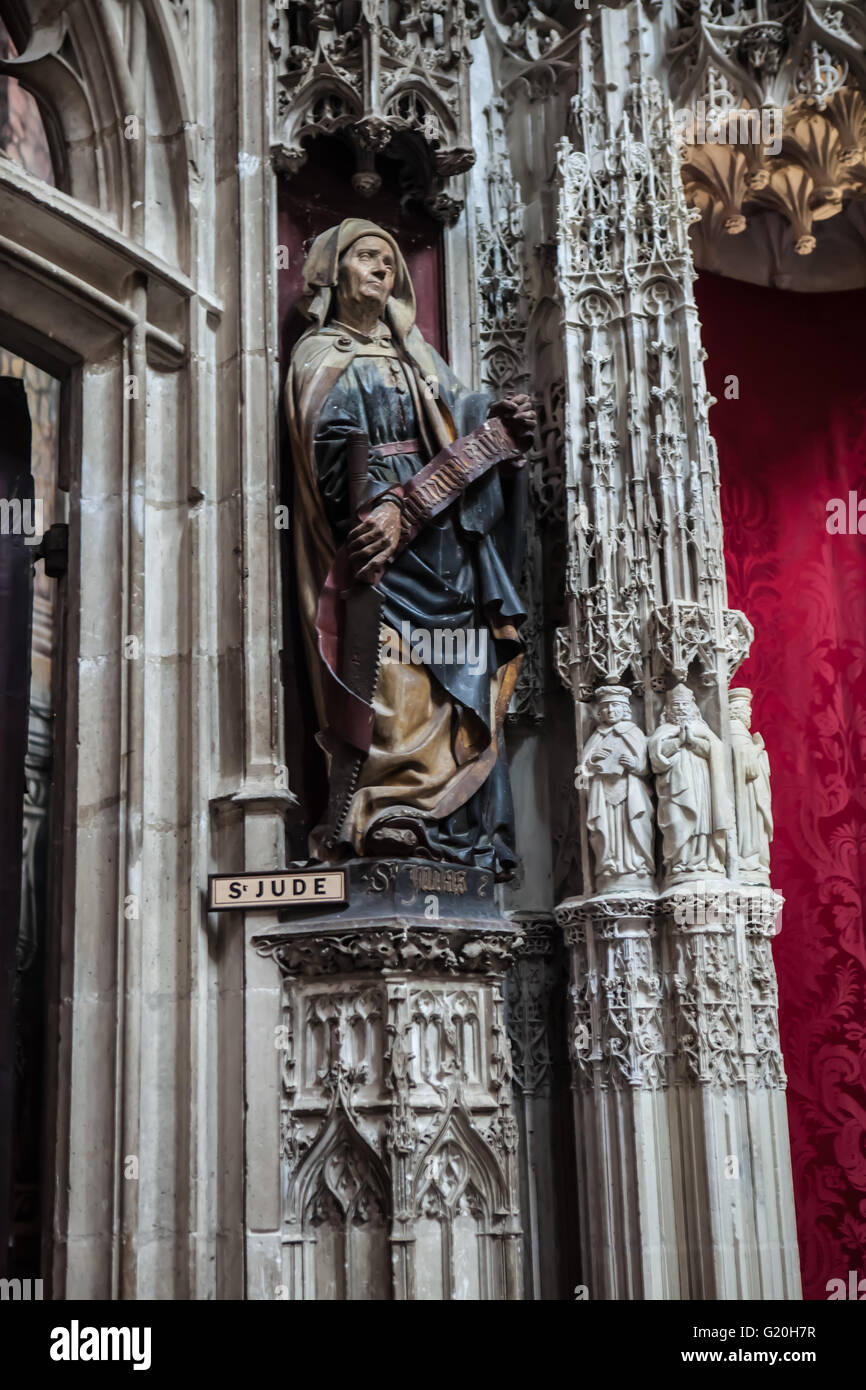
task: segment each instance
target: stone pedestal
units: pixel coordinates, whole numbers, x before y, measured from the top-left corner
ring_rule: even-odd
[[[282,982],[282,1021],[275,1033],[281,1072],[281,1163],[283,1283],[277,1296],[293,1299],[515,1300],[522,1296],[517,1158],[518,1133],[511,1102],[511,1056],[503,1018],[503,976],[520,932],[495,912],[490,874],[416,861],[370,860],[350,862],[347,909],[283,921],[254,938],[258,952],[276,961]],[[262,1039],[264,1065],[270,1040]]]

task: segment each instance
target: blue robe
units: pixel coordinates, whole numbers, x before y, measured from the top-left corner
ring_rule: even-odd
[[[427,668],[459,708],[472,711],[491,739],[491,677],[522,650],[515,631],[525,617],[515,586],[519,547],[519,517],[506,505],[503,488],[516,491],[492,469],[436,520],[426,525],[404,553],[387,566],[379,585],[384,597],[383,620],[399,632],[407,622],[412,630],[480,630],[488,632],[489,658],[483,671],[478,664],[431,661]],[[396,358],[358,355],[353,358],[324,401],[315,431],[315,464],[320,495],[337,544],[343,543],[350,528],[346,459],[347,436],[353,431],[365,430],[371,446],[415,439],[421,441],[424,432],[402,363]],[[499,756],[484,784],[461,806],[427,832],[428,838],[449,860],[491,869],[507,877],[515,867],[513,809],[502,736],[499,731]],[[457,437],[470,433],[486,419],[493,397],[463,388],[445,362],[430,349],[438,381],[438,400],[449,411]],[[416,452],[371,459],[366,494],[371,499],[423,469],[436,449],[429,441]]]

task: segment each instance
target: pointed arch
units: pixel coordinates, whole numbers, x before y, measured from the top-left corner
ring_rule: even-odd
[[[508,1208],[505,1178],[493,1151],[467,1117],[455,1087],[440,1123],[416,1163],[411,1187],[415,1216],[415,1261],[418,1284],[428,1289],[428,1297],[462,1301],[503,1297],[506,1283],[503,1255],[501,1220]]]
[[[338,1087],[329,1114],[302,1167],[289,1203],[299,1221],[303,1253],[303,1287],[305,1299],[327,1300],[386,1299],[391,1298],[390,1247],[390,1182],[380,1156],[354,1123]]]
[[[430,1140],[418,1157],[413,1174],[412,1185],[416,1203],[436,1180],[434,1176],[436,1157],[444,1153],[453,1144],[465,1157],[467,1165],[466,1183],[473,1183],[484,1205],[488,1219],[503,1207],[505,1200],[505,1181],[496,1155],[479,1132],[470,1122],[454,1093],[440,1122]]]
[[[195,123],[190,105],[191,79],[179,27],[168,0],[142,0],[131,12],[127,32],[123,33],[107,0],[82,0],[69,8],[53,0],[0,0],[0,14],[18,50],[17,56],[0,60],[0,73],[15,77],[38,102],[49,141],[58,187],[113,222],[121,232],[154,247],[164,259],[188,265],[188,170],[195,162]],[[148,182],[160,182],[160,219],[172,229],[168,240],[150,232],[146,210]]]

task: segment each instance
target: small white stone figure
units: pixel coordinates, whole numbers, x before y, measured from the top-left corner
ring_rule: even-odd
[[[594,861],[596,883],[599,888],[649,886],[654,874],[652,801],[647,784],[649,773],[646,736],[632,719],[628,689],[617,686],[603,686],[595,693],[598,726],[586,743],[578,773],[578,783],[588,788],[588,830]]]
[[[773,824],[771,804],[769,760],[761,734],[751,732],[751,690],[741,687],[729,691],[730,726],[739,859],[741,877],[746,883],[769,884],[770,842],[773,836]]]
[[[702,719],[691,690],[679,684],[668,695],[665,708],[665,720],[649,738],[650,763],[655,774],[658,797],[658,821],[663,837],[663,858],[668,879],[726,873],[726,831],[735,825],[725,773],[724,745]]]

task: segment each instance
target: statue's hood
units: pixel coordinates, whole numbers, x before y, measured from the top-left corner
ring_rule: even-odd
[[[327,321],[337,283],[340,257],[351,245],[363,236],[375,235],[389,243],[395,258],[395,283],[385,309],[385,318],[396,338],[404,343],[415,325],[416,305],[414,290],[402,252],[391,234],[373,222],[359,218],[349,218],[321,233],[313,242],[304,265],[304,288],[299,308],[314,322],[314,331],[322,328]]]

